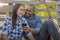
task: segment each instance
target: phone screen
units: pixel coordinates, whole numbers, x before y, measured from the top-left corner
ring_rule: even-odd
[[[22,27],[27,26],[27,24],[26,23],[22,23]]]

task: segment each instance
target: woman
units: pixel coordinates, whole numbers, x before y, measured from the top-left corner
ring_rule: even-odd
[[[4,40],[21,40],[22,35],[23,31],[24,31],[22,27],[22,23],[26,23],[27,24],[26,20],[22,17],[22,16],[24,12],[24,6],[21,4],[16,4],[13,6],[13,10],[12,17],[8,18],[5,19],[3,29],[2,33],[3,35]],[[33,35],[32,37],[31,33],[26,32],[28,37],[29,37],[30,40],[34,40]],[[27,26],[28,28],[28,25]]]

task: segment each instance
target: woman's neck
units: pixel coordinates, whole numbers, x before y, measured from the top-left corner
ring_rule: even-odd
[[[18,19],[21,17],[17,16],[16,24],[17,22],[18,24]]]

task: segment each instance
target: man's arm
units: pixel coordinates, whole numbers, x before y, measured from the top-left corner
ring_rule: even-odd
[[[35,40],[31,32],[27,32],[30,30],[27,31],[26,32],[24,27],[30,28],[29,27],[29,26],[25,18],[25,23],[28,25],[24,26],[23,28],[23,30],[26,34],[24,35],[26,36],[31,40]]]
[[[36,24],[36,28],[25,27],[23,28],[27,30],[24,30],[30,32],[34,33],[38,33],[39,32],[41,27],[42,27],[42,21],[40,17],[36,20],[38,21],[34,24]]]

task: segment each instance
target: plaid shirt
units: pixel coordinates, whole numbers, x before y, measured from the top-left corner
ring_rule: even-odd
[[[16,24],[16,29],[15,29],[12,27],[12,21],[11,18],[7,18],[7,19],[5,19],[2,33],[3,35],[7,35],[9,39],[12,39],[12,40],[21,40],[21,37],[22,37],[22,32],[24,31],[22,30],[22,23],[26,23],[27,24],[26,20],[24,18],[19,18],[18,23]],[[28,33],[27,31],[26,33]],[[27,25],[28,26],[28,25]]]

